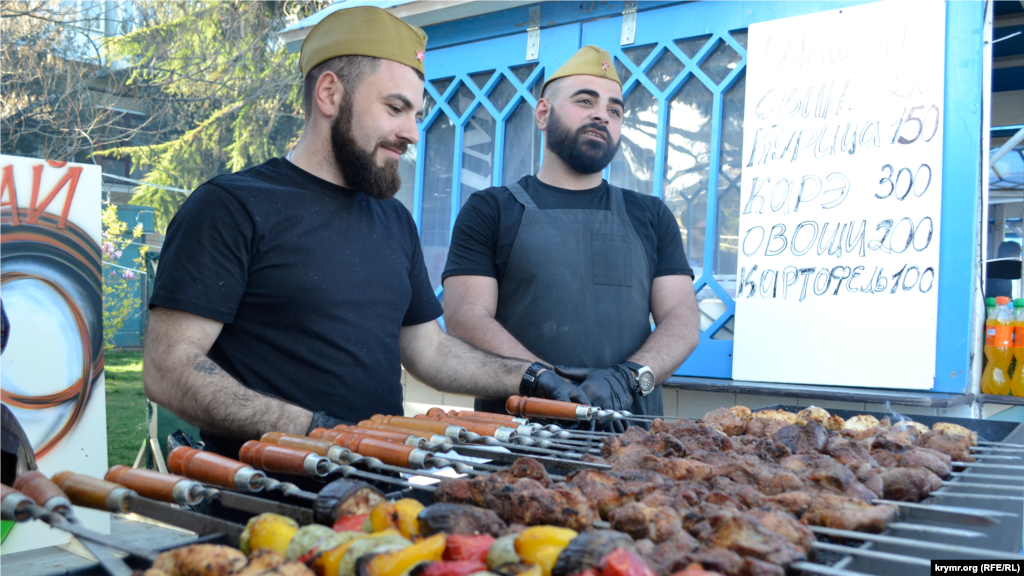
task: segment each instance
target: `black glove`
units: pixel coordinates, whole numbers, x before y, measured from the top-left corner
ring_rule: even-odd
[[[591,400],[591,404],[606,410],[629,410],[636,397],[634,378],[631,371],[625,366],[620,364],[604,369],[573,368],[556,366],[555,370],[560,375],[571,380],[580,382],[580,388]],[[599,422],[598,426],[606,430],[623,433],[628,423],[621,420],[613,420],[609,419]]]
[[[571,402],[588,405],[592,404],[588,396],[583,390],[557,375],[555,371],[551,370],[545,370],[536,377],[536,386],[533,395],[537,397],[542,398],[566,402]]]
[[[316,412],[313,416],[310,426],[306,434],[308,436],[317,428],[333,429],[336,426],[342,424],[351,425],[352,423],[335,418],[323,412]]]

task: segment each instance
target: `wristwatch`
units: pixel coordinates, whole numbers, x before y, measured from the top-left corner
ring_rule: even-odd
[[[535,395],[536,385],[536,378],[539,373],[544,370],[552,370],[552,367],[539,362],[534,362],[528,367],[523,376],[520,385],[520,396],[532,397]]]
[[[649,394],[654,390],[655,384],[655,377],[653,371],[649,367],[641,365],[635,362],[629,361],[622,363],[634,373],[634,382],[638,396],[644,396]]]

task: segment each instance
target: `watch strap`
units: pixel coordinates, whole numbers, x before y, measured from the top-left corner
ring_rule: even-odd
[[[552,367],[540,362],[534,362],[528,367],[523,376],[520,385],[519,392],[520,396],[531,397],[535,396],[536,386],[536,380],[538,373],[544,370],[553,370]]]
[[[626,361],[621,364],[627,367],[636,372],[639,373],[641,369],[646,367],[638,363],[630,361]]]

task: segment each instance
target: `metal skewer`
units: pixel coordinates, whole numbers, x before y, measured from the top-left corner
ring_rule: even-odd
[[[992,490],[1006,490],[1024,492],[1024,486],[1020,485],[1016,486],[1007,485],[989,484],[952,481],[943,481],[941,485],[949,487],[957,487],[976,488]],[[930,494],[934,494],[937,492],[933,492]]]
[[[942,543],[937,543],[884,535],[874,534],[815,526],[810,526],[813,533],[849,539],[903,546],[948,553],[978,556],[985,558],[994,558],[1012,560],[1022,560],[1024,557],[1001,551],[959,546]]]
[[[805,572],[819,574],[823,576],[872,576],[865,573],[836,568],[820,564],[816,564],[811,562],[795,562],[790,565],[791,568]]]
[[[925,519],[933,519],[945,521],[955,521],[967,525],[981,526],[997,524],[1005,519],[1018,519],[1017,515],[1009,513],[990,510],[933,504],[912,503],[880,499],[871,500],[871,504],[888,504],[907,512],[911,515]]]
[[[823,550],[847,554],[853,556],[857,556],[919,566],[931,567],[931,560],[919,558],[884,552],[855,548],[821,542],[814,542],[811,547]]]

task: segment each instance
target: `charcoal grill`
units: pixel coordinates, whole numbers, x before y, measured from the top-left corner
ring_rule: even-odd
[[[918,512],[901,510],[902,522],[912,526],[930,526],[969,530],[981,533],[983,537],[969,539],[907,528],[889,528],[881,535],[949,546],[941,551],[892,542],[864,542],[858,549],[920,559],[971,560],[1000,557],[991,552],[1004,553],[1006,558],[1021,554],[1024,531],[1024,454],[1023,450],[1020,454],[1000,453],[1009,459],[996,461],[997,465],[1016,466],[1020,468],[990,468],[980,463],[961,471],[971,474],[985,474],[985,477],[956,476],[947,484],[924,500],[922,504],[958,507],[1006,514],[994,523],[968,524],[961,518],[950,517],[946,519],[931,514],[926,517]],[[996,421],[930,416],[914,416],[905,418],[930,426],[938,422],[957,424],[977,433],[979,440],[1024,445],[1024,424]],[[909,564],[875,557],[842,555],[830,567],[865,574],[904,576],[931,574],[930,567]],[[896,421],[896,415],[885,413],[844,410],[828,410],[833,414],[847,419],[859,414],[868,414],[880,419],[887,416]],[[797,412],[805,408],[778,404],[760,408],[754,411],[776,409]],[[964,483],[1005,486],[1013,490],[956,486]]]
[[[998,459],[984,461],[958,471],[967,476],[958,475],[916,507],[901,506],[901,520],[879,535],[845,534],[816,529],[819,545],[814,563],[804,562],[791,566],[791,573],[854,576],[868,574],[902,576],[930,574],[930,559],[1018,559],[1024,534],[1024,447],[1019,451],[997,452]],[[607,465],[582,463],[578,455],[598,451],[606,435],[563,431],[552,434],[501,441],[499,445],[466,447],[459,458],[492,456],[490,463],[479,468],[493,470],[508,466],[518,457],[532,457],[543,463],[554,478],[581,467],[604,469]],[[913,420],[929,426],[937,422],[954,423],[978,433],[979,440],[1024,446],[1024,424],[944,417],[914,416]],[[433,501],[431,491],[412,488],[404,479],[392,483],[380,481],[376,484],[392,498],[414,497],[428,504]],[[832,414],[847,418],[862,414],[897,419],[893,414],[830,409]],[[381,468],[370,459],[362,459],[357,465],[383,473],[398,470],[393,466]],[[776,404],[755,410],[779,409],[798,413],[803,407]],[[104,573],[97,566],[74,574],[81,576]],[[261,493],[260,497],[287,502],[281,494]],[[417,475],[417,470],[407,469],[408,475]],[[965,538],[965,530],[974,534]]]

